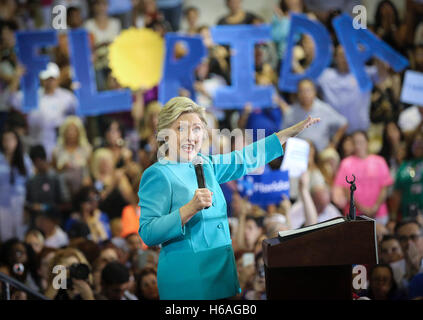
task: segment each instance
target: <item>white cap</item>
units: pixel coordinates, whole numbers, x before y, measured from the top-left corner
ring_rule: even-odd
[[[40,79],[45,80],[51,77],[56,78],[58,78],[60,74],[60,70],[56,63],[52,62],[50,62],[47,64],[47,68],[39,73],[39,75]]]

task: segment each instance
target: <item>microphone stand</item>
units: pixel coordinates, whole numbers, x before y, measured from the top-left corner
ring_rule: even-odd
[[[347,175],[346,177],[346,181],[349,185],[350,183],[350,205],[348,217],[347,216],[348,220],[356,220],[356,210],[354,202],[354,192],[356,189],[356,187],[355,182],[356,178],[354,174],[352,174],[353,178],[353,180],[351,181],[349,181]]]

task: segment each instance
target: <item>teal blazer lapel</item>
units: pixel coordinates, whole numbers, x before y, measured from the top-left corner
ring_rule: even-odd
[[[171,164],[170,165],[166,165],[165,168],[179,180],[182,184],[187,185],[189,184],[189,176],[186,175],[189,174],[189,170],[187,170],[192,168],[187,167],[189,166],[183,167],[177,165]]]

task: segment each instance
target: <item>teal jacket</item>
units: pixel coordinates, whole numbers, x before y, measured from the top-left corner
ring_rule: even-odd
[[[220,184],[237,179],[284,154],[277,135],[273,134],[265,138],[249,145],[241,150],[225,154],[208,156],[199,154],[203,159],[203,164],[206,186],[212,193],[212,206],[197,213],[182,227],[179,209],[191,200],[198,186],[194,166],[189,162],[157,162],[145,170],[142,176],[138,195],[141,209],[139,235],[148,246],[161,245],[158,266],[158,286],[160,298],[164,300],[174,299],[205,300],[220,299],[234,296],[240,292],[227,215],[227,205]]]

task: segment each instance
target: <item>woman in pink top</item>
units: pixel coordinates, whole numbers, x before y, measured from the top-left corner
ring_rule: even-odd
[[[344,159],[341,163],[335,179],[333,190],[333,201],[339,208],[343,208],[345,213],[348,213],[349,207],[349,202],[350,186],[345,179],[346,175],[350,181],[353,173],[356,177],[356,183],[357,189],[354,194],[357,215],[364,215],[373,218],[384,225],[388,220],[388,210],[385,202],[387,195],[387,189],[389,185],[393,184],[386,161],[381,156],[368,154],[368,139],[367,134],[363,131],[357,131],[352,136],[354,144],[354,154]]]

